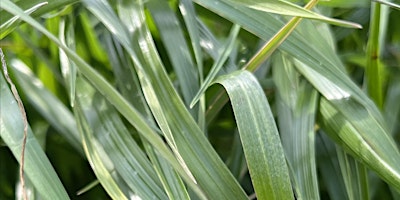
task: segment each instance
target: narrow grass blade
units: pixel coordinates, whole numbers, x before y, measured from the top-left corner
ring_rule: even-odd
[[[344,181],[346,188],[348,199],[355,199],[366,200],[370,199],[369,196],[368,180],[367,171],[366,167],[357,161],[349,155],[341,148],[337,146],[337,152],[339,164],[341,169]]]
[[[214,82],[222,84],[228,92],[234,112],[242,143],[247,162],[254,188],[258,199],[294,199],[289,177],[289,171],[285,161],[284,153],[277,129],[268,102],[262,89],[256,79],[250,72],[244,71],[238,71],[219,78]]]
[[[135,33],[135,40],[131,41],[126,33],[126,28],[118,22],[110,11],[104,8],[108,7],[93,1],[88,1],[90,10],[112,31],[119,30],[123,32],[116,32],[115,35],[130,54],[135,64],[142,85],[144,89],[145,96],[150,106],[158,124],[167,138],[172,137],[168,140],[170,146],[177,149],[179,154],[176,156],[181,156],[185,164],[193,175],[197,183],[209,198],[222,199],[230,199],[234,198],[238,199],[247,198],[242,189],[230,173],[191,116],[174,88],[164,69],[157,52],[148,29],[143,22],[144,20],[144,11],[142,5],[132,2],[132,5],[127,4],[123,4],[124,8],[128,6],[131,8],[130,15],[135,16],[126,20],[126,27],[130,27]],[[142,24],[138,28],[136,24]],[[128,21],[134,19],[138,21]]]
[[[55,10],[63,6],[65,6],[79,1],[77,0],[64,0],[50,1],[36,0],[33,0],[29,1],[16,1],[15,4],[19,6],[22,9],[27,11],[35,7],[34,11],[30,14],[34,17],[40,16],[53,10]],[[5,27],[0,28],[0,39],[3,39],[7,34],[5,33],[10,33],[10,31],[16,28],[18,24],[19,20],[18,20],[14,23],[10,24]],[[5,24],[13,18],[16,16],[11,14],[5,10],[0,10],[0,22],[1,26]],[[38,7],[35,6],[41,5]]]
[[[235,42],[240,30],[240,26],[236,25],[233,25],[233,26],[230,33],[228,38],[223,48],[223,51],[216,61],[214,63],[209,73],[200,88],[196,95],[194,97],[191,103],[190,102],[190,107],[193,107],[201,97],[220,71],[226,61],[231,53],[233,49]]]
[[[189,105],[199,88],[200,81],[198,71],[195,66],[192,59],[191,54],[178,19],[175,14],[169,6],[167,1],[150,0],[146,5],[150,12],[157,27],[167,52],[173,68],[179,82],[179,87],[181,90],[182,96],[186,106],[189,107]],[[191,109],[192,116],[196,119],[198,114],[197,109]]]
[[[13,17],[7,21],[6,21],[0,25],[0,39],[2,39],[6,36],[13,31],[16,26],[14,25],[21,21],[19,20],[18,16],[15,16]],[[25,11],[23,11],[27,14],[30,14],[38,9],[43,6],[47,4],[47,2],[43,2],[38,4],[33,6],[33,7],[28,9]]]
[[[83,157],[84,153],[81,144],[80,136],[78,132],[76,123],[71,112],[52,94],[47,90],[38,78],[34,76],[33,72],[23,62],[19,60],[12,60],[10,63],[18,83],[23,91],[30,94],[26,96],[28,100],[43,117],[74,147]]]
[[[260,11],[273,13],[277,14],[294,16],[313,19],[320,20],[335,25],[354,28],[361,28],[361,25],[354,23],[336,19],[330,18],[316,13],[303,8],[297,5],[284,0],[240,0],[224,0],[224,2],[234,5],[239,6],[243,6]]]
[[[179,8],[185,23],[187,30],[189,34],[195,58],[198,69],[200,81],[202,81],[203,77],[204,77],[203,68],[203,55],[200,44],[200,31],[198,26],[197,25],[197,21],[196,12],[192,1],[188,0],[181,0],[179,4]]]
[[[379,0],[372,0],[378,3],[380,3],[396,9],[399,10],[400,10],[400,5],[398,4],[387,1]]]
[[[69,92],[69,98],[71,107],[75,106],[74,105],[75,99],[75,91],[76,89],[75,84],[77,73],[77,68],[74,62],[70,60],[63,50],[60,47],[59,52],[60,62],[62,74],[64,78],[67,87],[66,87]],[[62,19],[60,23],[60,25],[59,38],[62,44],[74,50],[76,49],[76,43],[75,45],[76,37],[75,39],[74,21],[71,14],[65,17],[67,18]]]
[[[104,37],[106,41],[106,47],[115,76],[118,77],[117,84],[123,96],[144,116],[150,124],[155,124],[140,87],[140,84],[133,65],[130,61],[129,58],[119,43],[113,39],[111,35],[105,36]],[[163,157],[156,152],[146,140],[142,136],[141,138],[146,151],[157,172],[169,198],[172,199],[188,199],[186,188],[183,184],[179,176]],[[159,128],[154,125],[155,130]]]
[[[370,32],[367,45],[367,63],[365,73],[365,78],[369,96],[370,96],[378,107],[382,110],[383,104],[383,98],[384,92],[383,91],[385,83],[385,71],[384,67],[380,61],[381,47],[384,42],[380,36],[382,34],[381,29],[385,27],[381,23],[381,18],[383,18],[383,9],[381,9],[381,5],[377,3],[372,3],[371,9]]]
[[[284,150],[292,176],[292,180],[296,194],[296,198],[301,199],[320,199],[319,194],[315,155],[315,134],[314,129],[316,112],[318,95],[316,90],[311,87],[305,80],[300,78],[300,74],[296,71],[291,57],[283,53],[277,53],[273,58],[273,76],[275,84],[277,88],[277,113],[280,133]]]
[[[27,15],[23,13],[23,11],[8,0],[4,0],[0,6],[1,7],[10,12],[21,17],[21,19],[25,21],[44,34],[51,40],[64,50],[71,60],[75,62],[81,73],[106,97],[109,102],[113,104],[122,115],[133,125],[144,138],[154,146],[157,150],[174,168],[191,187],[201,196],[202,193],[198,188],[191,180],[178,163],[168,148],[154,130],[151,128],[140,114],[102,77],[96,72],[75,53],[64,45],[53,35],[46,30],[46,29],[33,19]],[[82,132],[90,130],[86,123],[77,124]],[[80,120],[84,120],[81,110],[77,110],[76,118]],[[127,43],[126,44],[130,43],[128,37],[124,37],[123,32],[114,32],[117,34],[122,34],[123,39],[126,39]],[[101,167],[100,171],[104,169]],[[93,159],[97,159],[95,156]]]
[[[40,145],[34,136],[30,128],[28,128],[28,134],[25,148],[25,158],[24,165],[25,163],[24,171],[27,176],[32,182],[39,194],[46,199],[69,199],[68,195],[63,186],[52,166]],[[22,122],[22,116],[15,100],[11,93],[2,74],[0,77],[0,106],[1,110],[0,115],[0,136],[10,149],[16,159],[20,162],[21,148],[24,129]]]
[[[400,153],[393,140],[388,134],[385,129],[376,122],[373,116],[361,105],[352,99],[348,99],[346,102],[340,101],[329,101],[323,97],[320,102],[320,116],[319,120],[323,128],[330,137],[332,138],[348,152],[378,174],[383,179],[398,189],[400,189]]]
[[[187,30],[189,34],[191,43],[195,58],[197,69],[198,69],[200,85],[203,83],[204,79],[203,53],[201,48],[200,39],[200,29],[197,22],[197,18],[195,9],[194,4],[191,0],[180,0],[179,7],[182,17],[184,20]],[[199,127],[204,131],[206,129],[205,120],[205,112],[206,108],[205,104],[205,98],[200,98],[198,120]]]
[[[323,182],[327,189],[327,192],[332,200],[342,200],[348,198],[346,191],[342,173],[339,165],[337,153],[336,149],[336,145],[330,139],[321,129],[316,136],[316,147],[317,159],[318,163],[317,163],[320,174],[320,181]]]

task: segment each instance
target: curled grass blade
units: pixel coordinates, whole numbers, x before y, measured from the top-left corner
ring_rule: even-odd
[[[268,102],[262,89],[253,75],[247,71],[238,71],[227,75],[219,77],[215,82],[222,84],[229,95],[236,120],[252,182],[258,199],[292,199],[294,198],[289,177],[289,171],[286,164],[282,146],[276,126]]]

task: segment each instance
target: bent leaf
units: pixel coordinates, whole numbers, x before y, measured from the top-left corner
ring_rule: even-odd
[[[230,98],[240,135],[250,174],[256,194],[258,199],[294,199],[289,177],[289,173],[279,135],[269,104],[261,87],[253,75],[247,71],[238,71],[218,78],[215,82],[222,84],[225,88]]]

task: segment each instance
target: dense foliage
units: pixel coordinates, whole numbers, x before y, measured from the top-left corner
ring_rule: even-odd
[[[18,171],[23,145],[25,149],[24,167],[27,193],[30,199],[246,199],[400,199],[400,23],[399,4],[383,1],[351,0],[312,1],[244,0],[175,0],[169,1],[143,0],[51,0],[47,2],[40,0],[2,0],[0,4],[0,46],[4,52],[8,70],[24,104],[29,125],[26,147],[23,143],[24,128],[22,115],[5,77],[1,75],[0,100],[0,199],[21,199],[22,191]]]

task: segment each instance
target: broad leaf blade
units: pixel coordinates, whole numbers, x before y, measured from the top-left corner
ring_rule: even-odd
[[[216,82],[222,84],[228,92],[234,112],[245,155],[255,191],[258,199],[294,199],[290,182],[288,168],[286,164],[282,146],[279,136],[268,102],[262,89],[256,79],[250,72],[244,71],[239,71],[217,78]]]

